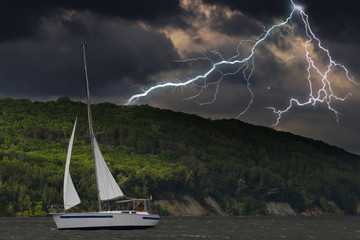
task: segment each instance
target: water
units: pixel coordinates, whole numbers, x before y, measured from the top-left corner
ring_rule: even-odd
[[[57,230],[52,218],[48,217],[42,218],[0,218],[0,239],[49,239],[53,240],[68,239],[84,239],[89,240],[93,239],[100,240],[104,239],[108,240],[117,239],[159,239],[163,240],[170,239],[183,239],[187,240],[204,239],[230,239],[243,240],[254,239],[258,240],[283,239],[297,240],[314,239],[338,240],[345,239],[360,239],[360,217],[250,217],[162,217],[158,226],[154,228],[142,230],[94,230],[90,231],[68,230]]]

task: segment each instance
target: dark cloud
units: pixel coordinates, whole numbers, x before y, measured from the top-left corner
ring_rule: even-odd
[[[267,21],[275,17],[284,16],[288,13],[291,5],[289,0],[274,0],[270,1],[258,0],[240,0],[242,1],[236,0],[205,0],[205,2],[212,4],[225,5],[229,7],[234,10],[238,10],[245,14],[249,15],[257,19],[262,19],[260,20]]]
[[[310,21],[316,26],[316,30],[320,35],[321,37],[326,38],[330,40],[343,41],[359,41],[360,37],[360,32],[358,29],[358,24],[360,21],[360,16],[359,11],[360,5],[360,1],[348,0],[336,1],[338,0],[319,0],[315,1],[305,0],[297,0],[298,4],[303,5],[305,8],[306,13],[310,16]]]
[[[0,70],[2,91],[13,96],[57,96],[62,95],[79,97],[80,80],[82,79],[82,58],[80,44],[82,40],[87,40],[88,44],[87,52],[90,77],[93,87],[104,93],[113,85],[118,85],[127,81],[136,84],[143,84],[149,81],[149,76],[158,72],[169,70],[173,59],[179,58],[171,41],[161,33],[148,31],[138,26],[134,26],[126,22],[102,20],[91,14],[77,16],[79,24],[87,31],[73,35],[73,30],[61,22],[52,22],[41,25],[43,33],[48,35],[44,38],[39,40],[20,40],[13,42],[4,42],[0,44],[0,56],[6,56],[0,58]],[[117,89],[117,95],[125,91],[125,87]],[[96,21],[96,25],[91,24]]]
[[[56,0],[54,1],[40,0],[29,1],[25,0],[5,0],[1,2],[0,13],[0,40],[14,40],[24,38],[35,38],[39,37],[39,26],[42,20],[55,14],[59,14],[65,9],[69,9],[79,11],[89,11],[107,17],[119,17],[130,20],[137,20],[156,21],[162,18],[176,15],[182,10],[179,6],[179,0],[159,0],[153,1],[143,0],[121,1],[108,0],[94,1],[89,1],[81,0],[77,1],[69,0]]]
[[[241,36],[245,38],[246,36],[259,35],[261,34],[262,30],[261,26],[253,19],[249,18],[248,16],[239,14],[235,14],[229,18],[226,18],[223,13],[222,15],[218,15],[212,19],[212,29],[220,32],[230,36]]]
[[[318,0],[314,1],[310,0],[294,0],[294,3],[305,7],[305,11],[310,17],[310,22],[317,27],[314,29],[319,33],[322,38],[326,38],[330,40],[345,41],[359,41],[360,37],[360,32],[358,29],[358,24],[360,21],[360,16],[359,12],[360,6],[360,1],[348,0],[339,1],[337,0]],[[284,18],[288,15],[292,8],[290,0],[275,0],[271,1],[255,0],[204,0],[208,3],[228,6],[232,9],[241,11],[245,14],[260,20],[266,25],[271,24],[274,18]]]

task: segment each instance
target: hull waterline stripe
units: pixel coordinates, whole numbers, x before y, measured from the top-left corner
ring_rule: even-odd
[[[113,218],[113,217],[112,215],[98,216],[94,216],[89,215],[85,216],[60,216],[60,218]]]
[[[59,230],[93,230],[108,229],[112,230],[127,229],[141,229],[152,228],[156,226],[115,226],[107,227],[101,226],[103,227],[84,227],[66,228],[59,228]]]
[[[160,218],[154,217],[143,217],[143,219],[148,220],[160,220]]]

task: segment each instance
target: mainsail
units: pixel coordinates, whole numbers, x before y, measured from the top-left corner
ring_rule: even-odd
[[[123,193],[110,172],[105,162],[100,150],[94,134],[92,121],[91,104],[88,76],[86,58],[85,47],[86,43],[84,41],[82,44],[83,49],[84,67],[85,76],[87,91],[88,118],[89,123],[89,127],[90,137],[92,148],[94,160],[96,181],[97,187],[98,203],[99,209],[101,212],[101,201],[111,200],[125,196]]]
[[[101,201],[103,201],[115,199],[124,196],[124,195],[120,188],[113,177],[108,168],[101,153],[97,142],[95,138],[96,137],[93,137],[94,149],[94,160],[96,163],[97,179],[99,195]]]
[[[72,150],[77,120],[77,118],[76,118],[73,129],[71,137],[69,143],[66,162],[64,177],[63,195],[64,199],[64,209],[67,210],[75,206],[81,202],[77,192],[72,181],[69,169]]]

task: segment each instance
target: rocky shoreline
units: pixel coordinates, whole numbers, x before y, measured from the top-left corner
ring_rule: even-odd
[[[184,195],[186,196],[182,196],[180,200],[175,199],[163,200],[154,200],[155,205],[161,208],[163,212],[163,215],[176,216],[219,216],[226,215],[218,203],[212,198],[208,196],[204,199],[206,206],[200,204],[197,200],[190,196]],[[266,205],[267,215],[274,216],[317,216],[328,215],[321,210],[321,209],[317,207],[309,208],[302,212],[297,212],[291,207],[289,203],[285,202],[266,202],[265,205]],[[336,206],[334,202],[328,202],[336,211],[337,215],[343,215],[342,211],[338,208]],[[356,214],[360,214],[360,201],[357,205]]]

